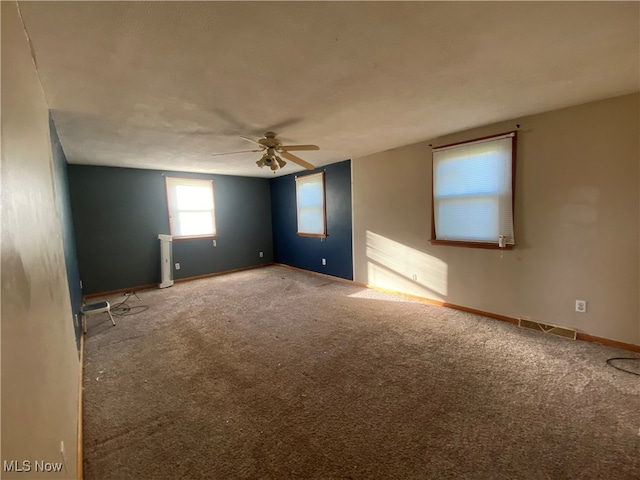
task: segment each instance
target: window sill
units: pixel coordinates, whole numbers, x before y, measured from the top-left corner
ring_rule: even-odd
[[[210,235],[205,235],[185,236],[173,236],[173,241],[178,241],[194,239],[216,239],[218,238],[217,234],[214,234]]]
[[[487,242],[479,242],[457,241],[443,240],[431,239],[430,242],[433,245],[440,245],[461,247],[476,248],[486,249],[503,250],[512,250],[515,246],[511,244],[507,244],[504,248],[500,248],[497,243]]]
[[[303,233],[299,233],[298,231],[297,235],[303,237],[322,238],[326,238],[327,236],[327,234],[321,234]]]

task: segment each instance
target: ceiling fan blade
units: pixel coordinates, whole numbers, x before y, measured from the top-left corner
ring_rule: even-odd
[[[289,146],[282,146],[278,147],[282,150],[291,151],[304,151],[319,150],[320,148],[316,145],[291,145]]]
[[[258,145],[262,147],[263,145],[257,141],[252,139],[248,137],[242,136],[239,137],[241,138],[248,141]]]
[[[253,153],[263,151],[261,150],[256,149],[252,150],[247,150],[231,152],[223,153],[213,154],[209,155],[213,157],[216,156],[223,156],[235,154],[244,153]]]
[[[311,164],[300,158],[286,151],[282,151],[284,152],[281,152],[282,156],[291,161],[309,170],[313,170],[315,167]]]

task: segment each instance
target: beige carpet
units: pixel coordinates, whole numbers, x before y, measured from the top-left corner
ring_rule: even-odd
[[[86,480],[111,479],[321,478],[326,479],[419,478],[520,479],[640,479],[640,377],[620,372],[606,365],[607,358],[634,354],[590,343],[557,338],[466,313],[408,300],[274,266],[184,283],[167,289],[142,291],[127,301],[130,306],[148,305],[141,313],[116,318],[118,325],[113,327],[106,316],[91,317],[85,341],[84,390],[84,466]],[[113,303],[124,300],[122,295],[108,298]]]

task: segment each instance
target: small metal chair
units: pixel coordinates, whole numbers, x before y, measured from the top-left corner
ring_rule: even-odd
[[[109,316],[114,327],[116,324],[112,315],[110,311],[110,304],[106,301],[96,303],[82,306],[81,311],[83,318],[83,330],[85,334],[87,331],[87,317],[93,315],[106,312]]]

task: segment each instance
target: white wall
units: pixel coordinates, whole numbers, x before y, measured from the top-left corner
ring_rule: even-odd
[[[640,152],[639,94],[632,94],[492,125],[384,152],[353,160],[354,248],[356,281],[375,285],[511,317],[528,316],[541,322],[573,327],[590,334],[629,343],[640,344],[639,266],[640,262]],[[513,130],[516,123],[522,124],[518,137],[515,223],[517,248],[503,253],[493,250],[430,245],[431,219],[431,143],[435,146]],[[588,314],[579,314],[574,311],[576,299],[588,300]]]
[[[77,427],[79,364],[73,329],[60,226],[54,189],[49,130],[48,108],[30,52],[15,2],[2,2],[2,196],[1,361],[2,390],[1,395],[2,461],[31,461],[32,471],[28,473],[3,473],[1,478],[75,478],[77,462]],[[62,462],[60,441],[64,441],[66,466],[60,474],[35,473],[35,461]]]

